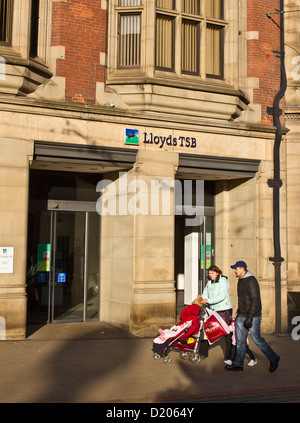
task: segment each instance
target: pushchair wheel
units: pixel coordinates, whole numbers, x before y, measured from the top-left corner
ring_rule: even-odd
[[[172,359],[168,356],[165,356],[163,360],[165,364],[167,364],[171,363]]]
[[[155,353],[153,353],[153,357],[155,360],[159,360],[161,357],[159,354]]]
[[[193,354],[192,354],[189,359],[190,359],[190,361],[194,364],[196,364],[200,362],[200,355],[197,353]]]
[[[190,353],[188,352],[181,351],[179,354],[180,358],[188,360],[186,359],[189,359]]]

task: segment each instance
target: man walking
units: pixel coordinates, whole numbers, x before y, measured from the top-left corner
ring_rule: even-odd
[[[244,362],[247,345],[246,341],[249,331],[254,342],[261,350],[271,363],[269,369],[271,373],[277,369],[280,358],[271,348],[265,340],[265,339],[261,337],[260,330],[262,316],[261,315],[261,301],[259,284],[253,273],[247,270],[247,264],[243,261],[238,261],[230,267],[233,269],[237,278],[239,278],[237,287],[238,299],[238,306],[237,317],[235,321],[237,346],[236,347],[236,355],[233,360],[233,364],[225,366],[225,370],[238,371],[242,371]]]

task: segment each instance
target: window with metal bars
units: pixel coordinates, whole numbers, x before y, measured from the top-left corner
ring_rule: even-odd
[[[10,45],[11,43],[12,31],[12,18],[13,4],[13,0],[0,0],[0,44],[5,44]]]
[[[173,0],[156,0],[156,12],[155,65],[156,69],[174,71],[176,57],[180,51],[181,63],[181,73],[200,75],[200,61],[205,61],[205,77],[223,78],[223,47],[224,41],[223,32],[226,25],[223,19],[223,0],[181,0],[181,2],[177,2],[177,10]],[[180,38],[176,37],[175,28],[181,32]],[[181,39],[180,46],[175,45],[175,40]],[[181,25],[177,25],[179,19]]]
[[[141,0],[119,0],[119,6],[124,8],[124,13],[120,12],[119,15],[118,44],[118,68],[127,67],[136,67],[140,66],[141,44],[141,12],[137,13],[134,7],[141,5]]]
[[[30,57],[34,57],[33,58],[38,56],[38,44],[39,24],[39,16],[40,0],[32,0],[31,17],[31,22],[30,43]]]
[[[141,27],[141,18],[140,14],[121,14],[119,18],[119,67],[138,66],[140,65],[140,49]]]
[[[227,24],[224,20],[224,0],[155,0],[155,5],[154,48],[154,66],[156,70],[172,72],[210,78],[223,78],[224,30]],[[141,49],[143,37],[142,31],[145,26],[146,1],[141,0],[116,0],[118,19],[118,44],[117,67],[122,68],[142,67],[141,59],[142,55]]]
[[[156,40],[160,40],[156,43],[155,60],[155,64],[157,69],[170,70],[174,70],[174,19],[171,17],[157,14],[156,19]]]

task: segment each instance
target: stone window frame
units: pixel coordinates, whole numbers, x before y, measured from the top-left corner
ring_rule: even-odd
[[[160,19],[161,21],[172,22],[172,35],[168,37],[165,30],[165,40],[156,40],[156,49],[164,43],[169,43],[170,47],[168,51],[171,52],[171,56],[169,70],[166,66],[166,71],[176,72],[180,78],[185,74],[190,74],[203,79],[212,78],[223,79],[224,69],[224,63],[223,59],[224,53],[224,40],[223,33],[228,24],[223,18],[224,3],[223,0],[219,0],[220,12],[220,16],[210,16],[207,9],[207,1],[196,1],[197,6],[195,10],[184,9],[181,0],[173,2],[173,6],[170,8],[165,7],[163,1],[158,7],[156,4],[156,22]],[[206,50],[213,45],[208,46],[209,41],[208,32],[213,28],[219,32],[219,44],[220,53],[216,60],[219,68],[217,73],[212,72],[208,72]],[[190,31],[188,35],[189,39],[195,46],[195,54],[187,54],[187,62],[196,57],[196,63],[187,66],[188,69],[184,70],[182,53],[184,42],[182,38],[186,34],[184,30],[185,26],[190,28],[193,27],[194,33]],[[155,62],[155,68],[163,70],[164,66],[160,66]]]
[[[40,0],[39,13],[37,54],[34,58],[30,53],[31,17],[31,6],[32,2],[28,0],[13,0],[11,43],[0,43],[0,55],[5,66],[7,74],[7,78],[2,78],[0,86],[0,93],[27,95],[35,91],[38,85],[43,83],[52,76],[52,72],[49,70],[51,33],[52,0]]]
[[[170,84],[176,85],[176,81],[180,83],[185,82],[192,84],[216,84],[229,85],[238,90],[238,84],[239,61],[237,43],[237,39],[239,32],[239,4],[234,0],[227,0],[224,3],[224,16],[222,20],[224,27],[223,33],[224,41],[223,61],[224,63],[222,76],[206,75],[205,66],[205,60],[200,60],[200,64],[199,75],[197,75],[181,72],[181,60],[177,60],[174,67],[174,71],[168,72],[159,69],[155,69],[155,32],[156,0],[141,0],[141,5],[128,7],[119,7],[119,0],[112,0],[109,2],[108,17],[108,35],[107,76],[106,80],[107,84],[115,84],[122,80],[127,83],[141,83],[145,80],[153,79],[163,80]],[[118,17],[120,13],[125,13],[125,8],[130,13],[139,13],[141,16],[141,45],[140,66],[119,68],[118,63]],[[205,47],[202,41],[200,54],[203,58]],[[181,57],[180,51],[175,50],[175,56]],[[175,37],[180,37],[180,31],[175,31]],[[176,46],[180,45],[177,39]],[[180,0],[175,0],[179,5]],[[182,21],[178,20],[175,25]]]
[[[12,37],[12,30],[13,10],[14,0],[4,0],[6,4],[5,5],[5,6],[2,11],[2,6],[4,6],[4,2],[3,5],[1,2],[1,20],[0,24],[1,26],[0,45],[6,46],[10,46],[11,45]],[[6,35],[2,34],[3,29],[3,24],[4,26],[5,30],[5,34]],[[2,37],[3,35],[3,39],[1,39]]]

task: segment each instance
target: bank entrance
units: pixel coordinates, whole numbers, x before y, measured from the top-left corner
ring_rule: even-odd
[[[175,217],[175,277],[177,304],[177,316],[185,306],[191,304],[198,294],[201,294],[206,284],[207,278],[207,269],[214,263],[215,251],[215,183],[212,181],[203,181],[204,196],[203,199],[203,207],[201,211],[201,215],[195,221],[195,225],[191,224],[191,217],[184,214]],[[191,204],[194,208],[197,206]]]
[[[177,302],[177,316],[185,305],[190,305],[197,295],[202,293],[207,280],[207,269],[215,263],[215,219],[216,209],[215,200],[224,190],[228,190],[230,185],[226,186],[226,180],[230,184],[234,179],[238,185],[254,177],[258,170],[259,160],[240,159],[228,157],[196,155],[180,153],[176,178],[181,181],[181,186],[184,186],[184,181],[192,180],[196,188],[192,190],[192,198],[186,202],[183,196],[182,201],[187,206],[192,206],[190,212],[197,209],[197,199],[202,198],[197,192],[197,180],[204,197],[200,202],[200,218],[195,226],[186,223],[191,219],[183,212],[175,218],[175,278]],[[219,253],[217,251],[217,257],[221,257]]]
[[[58,201],[50,200],[47,205],[50,212],[50,239],[52,262],[49,273],[49,279],[50,283],[46,289],[43,304],[47,303],[48,315],[48,322],[67,321],[85,321],[98,318],[99,308],[99,302],[100,246],[100,218],[95,209],[95,203]]]
[[[27,308],[27,324],[36,323],[66,322],[99,320],[100,264],[100,217],[96,210],[96,193],[95,186],[99,178],[94,175],[82,174],[66,174],[62,172],[49,172],[31,171],[29,208],[28,237]]]

